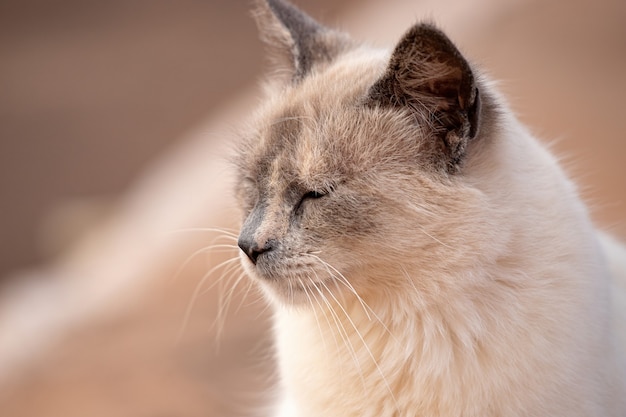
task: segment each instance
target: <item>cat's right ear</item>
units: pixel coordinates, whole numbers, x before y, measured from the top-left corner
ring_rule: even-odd
[[[298,82],[308,74],[318,65],[331,61],[343,51],[349,48],[351,43],[350,38],[343,34],[327,28],[322,25],[290,3],[282,0],[258,0],[254,15],[258,25],[261,38],[266,44],[272,57],[281,71],[278,73],[286,76],[288,82]]]

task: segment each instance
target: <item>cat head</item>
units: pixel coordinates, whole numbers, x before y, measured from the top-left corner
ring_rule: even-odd
[[[416,24],[405,33],[391,53],[362,46],[342,33],[324,27],[292,5],[280,0],[260,2],[257,15],[262,38],[268,43],[280,67],[268,90],[268,97],[244,135],[237,158],[238,179],[236,189],[244,219],[238,242],[244,268],[267,289],[272,297],[284,303],[298,303],[327,292],[342,296],[401,288],[405,284],[389,277],[398,277],[419,262],[426,273],[456,262],[464,253],[450,254],[447,246],[460,242],[480,201],[479,193],[466,185],[462,177],[476,143],[486,140],[486,101],[474,71],[447,36],[431,24]]]

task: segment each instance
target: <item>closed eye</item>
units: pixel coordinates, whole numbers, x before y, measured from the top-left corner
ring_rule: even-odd
[[[322,197],[328,194],[327,192],[313,191],[311,191],[307,193],[302,197],[302,200],[309,199],[317,199]]]
[[[300,200],[297,204],[294,210],[296,214],[300,214],[302,210],[302,206],[305,201],[308,200],[319,199],[327,195],[328,193],[329,192],[319,191],[309,191],[302,196]]]

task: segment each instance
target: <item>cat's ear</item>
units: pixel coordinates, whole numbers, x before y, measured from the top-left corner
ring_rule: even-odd
[[[385,107],[403,107],[412,112],[421,123],[425,123],[437,139],[442,141],[446,166],[452,171],[456,171],[462,161],[468,141],[475,137],[478,130],[480,110],[480,96],[471,67],[447,36],[432,25],[422,23],[414,26],[405,34],[393,51],[386,72],[368,91],[368,104]]]
[[[258,0],[255,15],[262,40],[267,44],[273,57],[281,68],[287,71],[290,81],[297,82],[306,76],[316,65],[332,61],[335,57],[348,48],[351,43],[350,39],[345,35],[327,28],[317,22],[312,18],[288,2],[281,0]]]

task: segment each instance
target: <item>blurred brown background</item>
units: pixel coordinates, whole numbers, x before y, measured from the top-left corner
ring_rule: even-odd
[[[62,252],[67,235],[59,237],[59,213],[114,213],[122,193],[133,193],[136,177],[150,174],[155,157],[167,159],[174,147],[185,146],[185,135],[243,92],[253,90],[265,63],[247,1],[207,0],[0,0],[0,285],[9,272],[36,265],[46,267]],[[337,25],[375,44],[391,44],[410,23],[424,16],[438,20],[465,52],[496,78],[522,120],[564,157],[568,171],[577,179],[599,225],[626,239],[626,122],[624,100],[626,91],[626,2],[620,0],[507,0],[422,0],[366,1],[299,0],[297,4],[328,25]],[[109,308],[110,314],[69,326],[9,385],[0,385],[0,416],[61,416],[219,416],[252,414],[246,404],[265,401],[273,381],[269,347],[268,314],[262,303],[251,303],[238,294],[225,325],[218,349],[216,329],[209,326],[218,314],[222,294],[217,289],[201,297],[180,344],[172,343],[194,289],[204,272],[227,255],[219,254],[210,262],[192,262],[174,286],[164,283],[200,242],[190,242],[133,301],[130,309]],[[0,346],[3,335],[15,340],[23,336],[18,330],[4,331],[0,303]],[[232,219],[208,219],[204,225],[233,224]],[[72,212],[75,206],[90,208]]]
[[[154,156],[162,152],[184,132],[198,124],[230,96],[254,84],[264,61],[250,12],[250,0],[231,0],[0,0],[0,278],[13,269],[44,260],[46,252],[39,233],[46,215],[68,199],[113,197],[123,190]],[[346,2],[325,1],[302,1],[303,6],[315,5],[326,14],[336,13]]]

